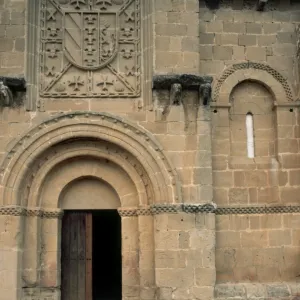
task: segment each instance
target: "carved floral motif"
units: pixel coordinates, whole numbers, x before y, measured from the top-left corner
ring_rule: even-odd
[[[91,0],[70,0],[66,1],[52,0],[42,0],[41,11],[41,43],[40,47],[41,59],[41,79],[40,94],[44,97],[135,97],[140,96],[140,0],[109,0],[105,1]]]

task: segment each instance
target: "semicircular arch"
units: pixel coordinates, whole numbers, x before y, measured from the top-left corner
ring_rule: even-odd
[[[118,194],[111,184],[107,182],[101,177],[87,175],[82,177],[76,178],[63,187],[58,198],[58,203],[57,208],[64,210],[88,210],[119,209],[121,206],[121,202]]]
[[[105,149],[98,147],[88,147],[85,145],[77,146],[73,149],[66,148],[54,154],[53,157],[47,159],[47,164],[38,171],[30,187],[32,187],[28,196],[28,203],[24,203],[23,206],[34,207],[43,207],[46,205],[40,202],[43,200],[41,197],[42,188],[47,180],[47,176],[55,171],[55,168],[59,168],[61,163],[66,163],[71,160],[82,157],[82,161],[83,165],[78,168],[76,168],[77,172],[70,172],[67,176],[63,176],[56,184],[58,191],[53,198],[53,193],[51,196],[53,200],[52,206],[55,207],[59,196],[62,190],[68,183],[77,178],[85,176],[95,176],[106,181],[115,189],[121,200],[123,206],[133,206],[132,202],[128,203],[122,202],[122,199],[128,195],[128,191],[124,191],[124,181],[116,180],[113,182],[109,182],[102,170],[95,165],[92,169],[86,164],[86,160],[91,159],[100,159],[109,161],[113,163],[121,169],[123,177],[126,174],[134,186],[137,193],[138,199],[134,205],[146,205],[149,198],[153,197],[152,190],[147,189],[147,178],[141,178],[137,171],[129,161],[110,152],[109,149]],[[119,175],[121,178],[121,174],[114,174],[115,176]]]
[[[34,164],[41,164],[37,161],[41,155],[50,148],[67,141],[82,138],[89,140],[105,141],[115,145],[120,149],[125,150],[137,159],[143,167],[150,179],[150,183],[156,190],[155,199],[151,200],[158,203],[167,202],[180,202],[182,198],[177,174],[175,170],[168,159],[164,154],[161,147],[158,143],[148,132],[137,125],[115,116],[105,113],[77,112],[72,113],[62,114],[47,120],[39,125],[35,127],[25,134],[9,149],[8,154],[2,162],[0,172],[0,180],[1,188],[0,201],[6,205],[19,205],[18,191],[20,190],[22,181]]]
[[[225,70],[213,86],[213,97],[212,101],[217,103],[229,104],[230,99],[230,95],[232,91],[235,86],[243,81],[247,80],[259,82],[263,85],[270,91],[274,98],[277,103],[284,103],[292,101],[295,101],[295,96],[292,88],[288,81],[277,71],[269,66],[261,63],[252,62],[243,63],[235,64]]]

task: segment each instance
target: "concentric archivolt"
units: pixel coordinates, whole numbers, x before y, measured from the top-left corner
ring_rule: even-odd
[[[136,158],[142,168],[135,164],[136,172],[144,172],[150,180],[150,184],[156,193],[152,202],[155,203],[166,203],[181,202],[181,198],[180,187],[176,172],[167,158],[164,154],[159,144],[148,132],[137,125],[123,119],[107,113],[79,112],[71,112],[73,113],[62,114],[47,120],[34,128],[22,136],[16,144],[12,146],[7,155],[2,162],[0,172],[0,200],[3,205],[20,205],[20,191],[30,187],[21,186],[26,177],[36,166],[44,168],[48,163],[38,160],[44,153],[49,152],[58,145],[65,142],[80,139],[102,141],[108,142],[112,144],[121,152],[127,152],[131,155]],[[33,178],[36,174],[37,173],[33,173]]]

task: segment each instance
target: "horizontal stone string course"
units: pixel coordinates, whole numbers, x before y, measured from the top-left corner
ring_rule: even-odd
[[[141,208],[122,208],[118,209],[120,216],[124,217],[128,216],[129,217],[133,216],[146,215],[154,215],[166,213],[171,214],[176,214],[180,212],[191,213],[213,213],[215,210],[215,206],[211,204],[193,205],[195,204],[154,204],[149,207]]]
[[[270,207],[264,206],[266,207],[231,207],[217,208],[215,212],[218,215],[242,214],[269,214],[288,213],[299,213],[300,211],[300,206],[278,206]]]
[[[246,214],[269,214],[292,213],[300,213],[300,206],[280,206],[266,207],[268,206],[260,207],[221,207],[217,208],[214,204],[203,204],[199,205],[191,204],[157,204],[145,207],[121,208],[117,209],[121,217],[131,217],[153,215],[168,213],[175,214],[182,212],[187,213],[214,213],[217,215]],[[0,215],[22,216],[48,218],[62,218],[64,211],[59,209],[55,210],[47,210],[36,208],[26,208],[18,206],[2,206],[0,209]]]
[[[58,209],[56,210],[45,210],[37,208],[26,208],[18,206],[3,206],[1,207],[0,208],[0,215],[20,216],[35,217],[47,218],[51,219],[56,218],[61,218],[63,215],[63,210]]]

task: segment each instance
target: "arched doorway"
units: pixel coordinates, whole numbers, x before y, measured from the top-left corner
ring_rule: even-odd
[[[138,126],[126,122],[122,119],[107,114],[82,112],[57,116],[35,127],[20,139],[11,149],[8,156],[2,164],[1,191],[0,199],[4,205],[17,205],[26,213],[20,215],[19,222],[22,226],[22,236],[23,244],[22,255],[15,256],[19,266],[16,275],[19,279],[16,287],[17,293],[22,293],[25,298],[34,294],[41,298],[59,299],[61,294],[61,268],[62,216],[68,209],[90,211],[91,207],[93,211],[119,206],[118,211],[121,216],[122,262],[122,298],[131,297],[140,298],[141,291],[155,291],[155,285],[153,221],[149,205],[156,203],[172,203],[181,201],[179,184],[175,172],[159,146],[152,136]],[[96,193],[100,192],[110,198],[109,202],[91,195],[87,201],[80,200],[79,189],[87,186]]]
[[[64,211],[64,215],[62,220],[61,257],[61,300],[76,299],[83,299],[87,300],[98,299],[106,299],[117,300],[122,298],[122,273],[121,250],[121,219],[117,210],[121,205],[118,195],[114,189],[106,182],[100,179],[92,177],[82,177],[71,182],[65,187],[60,196],[59,205]]]

